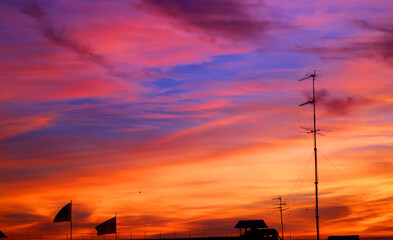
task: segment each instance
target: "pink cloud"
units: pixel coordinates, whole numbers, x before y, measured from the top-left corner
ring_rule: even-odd
[[[0,139],[5,139],[21,135],[25,133],[45,127],[50,126],[55,118],[56,120],[56,115],[35,115],[33,116],[22,117],[6,120],[0,121]]]

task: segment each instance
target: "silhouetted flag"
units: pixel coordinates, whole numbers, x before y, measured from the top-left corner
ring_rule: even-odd
[[[7,238],[7,237],[4,233],[0,231],[0,238]]]
[[[54,222],[58,222],[71,221],[71,203],[69,203],[66,205],[59,211],[54,220]]]
[[[113,233],[116,233],[116,217],[114,217],[95,227],[97,231],[97,235],[101,235]]]

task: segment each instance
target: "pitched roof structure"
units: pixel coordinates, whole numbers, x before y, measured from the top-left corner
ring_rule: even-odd
[[[235,226],[235,228],[268,228],[268,227],[264,221],[265,220],[240,220]]]

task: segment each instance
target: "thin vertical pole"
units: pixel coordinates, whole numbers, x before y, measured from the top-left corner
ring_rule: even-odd
[[[282,212],[286,210],[287,209],[283,209],[283,205],[284,206],[286,205],[286,201],[285,203],[282,203],[282,198],[280,195],[279,197],[272,199],[275,200],[279,200],[279,203],[277,208],[280,210],[281,224],[281,232],[282,230],[281,240],[284,240],[284,232],[283,221]]]
[[[283,209],[282,208],[282,200],[281,196],[279,197],[280,203],[280,208],[281,222],[282,237],[282,240],[284,240],[284,235],[283,222],[282,213]]]
[[[71,201],[71,206],[70,210],[71,208],[70,219],[70,240],[72,240],[72,199]]]
[[[316,220],[317,236],[317,240],[319,240],[319,221],[318,202],[318,183],[317,156],[317,139],[316,135],[317,131],[316,126],[316,105],[315,90],[315,86],[316,72],[314,69],[313,80],[312,78],[313,86],[313,113],[314,127],[313,131],[314,135],[314,146],[315,166],[315,187],[316,215]]]

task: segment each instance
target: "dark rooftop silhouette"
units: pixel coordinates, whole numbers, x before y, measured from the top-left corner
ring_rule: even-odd
[[[268,228],[268,227],[264,221],[265,220],[240,220],[235,226],[235,228]]]
[[[349,235],[345,236],[330,236],[329,235],[328,240],[359,240],[359,235]]]

